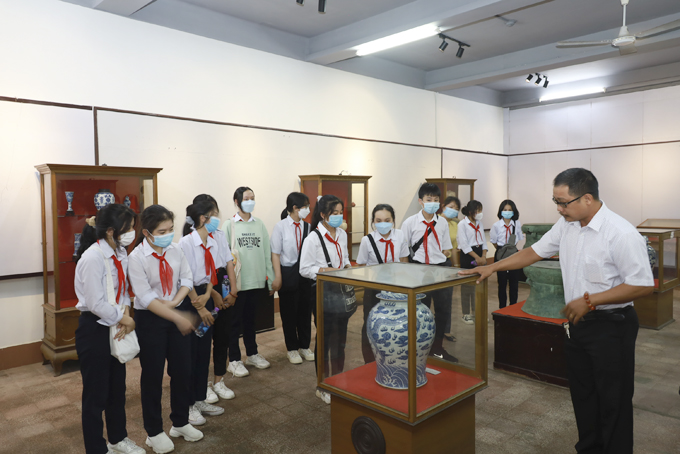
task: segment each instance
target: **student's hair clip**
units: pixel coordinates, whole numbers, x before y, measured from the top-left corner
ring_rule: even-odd
[[[320,195],[318,196],[317,197],[317,201],[318,201],[324,196]]]
[[[195,224],[193,219],[189,216],[187,216],[186,219],[186,223],[190,224],[188,225],[193,225]]]
[[[94,215],[86,220],[86,223],[91,227],[95,227],[96,223],[96,218]]]

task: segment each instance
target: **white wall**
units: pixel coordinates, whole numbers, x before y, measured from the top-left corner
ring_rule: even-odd
[[[242,183],[256,187],[259,213],[270,228],[283,207],[285,193],[296,189],[296,175],[304,173],[338,173],[342,170],[373,175],[370,181],[370,204],[388,200],[396,207],[398,222],[414,211],[414,195],[425,178],[441,175],[441,150],[436,146],[498,152],[502,138],[502,110],[365,77],[192,35],[55,0],[0,0],[0,42],[7,71],[0,71],[0,96],[112,108],[350,137],[423,145],[427,148],[192,123],[102,112],[100,116],[100,162],[112,165],[165,167],[160,177],[160,203],[167,203],[180,217],[193,195],[206,191],[216,195],[225,214],[231,212],[230,194]],[[0,223],[4,239],[29,248],[0,275],[41,271],[39,186],[33,166],[41,163],[94,164],[92,112],[0,101]],[[0,281],[0,348],[42,339],[42,282],[39,277],[14,281]],[[195,162],[208,158],[219,164],[208,166],[209,173]]]
[[[576,102],[509,111],[506,115],[506,145],[509,156],[509,195],[517,204],[524,222],[554,222],[559,218],[552,200],[552,179],[561,171],[571,167],[583,167],[591,170],[599,180],[601,197],[609,207],[635,225],[649,218],[680,218],[680,207],[675,196],[680,187],[676,173],[680,167],[680,112],[680,86],[665,88]],[[568,149],[564,152],[515,156],[519,153],[532,153]],[[676,141],[671,143],[657,142]]]

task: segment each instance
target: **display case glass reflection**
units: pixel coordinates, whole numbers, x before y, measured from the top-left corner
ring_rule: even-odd
[[[320,274],[317,280],[317,329],[318,381],[321,388],[407,422],[416,423],[486,387],[487,375],[487,283],[475,284],[476,277],[458,277],[456,268],[404,263],[391,263],[373,266],[352,268]],[[461,319],[465,304],[470,304],[476,317],[474,324],[467,324]]]
[[[678,273],[680,266],[680,243],[678,243],[678,237],[680,234],[680,229],[638,227],[638,231],[647,239],[648,249],[655,282],[655,291],[663,292],[677,286],[680,282],[680,277]]]

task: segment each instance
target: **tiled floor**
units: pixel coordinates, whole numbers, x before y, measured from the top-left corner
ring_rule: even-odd
[[[201,428],[206,438],[196,444],[176,441],[176,453],[262,453],[321,454],[330,452],[330,409],[314,396],[315,378],[312,362],[296,366],[287,363],[278,316],[277,330],[259,335],[260,352],[273,363],[269,370],[252,370],[248,378],[228,378],[228,386],[235,390],[237,398],[223,403],[226,409],[224,416],[208,417],[208,423]],[[489,320],[489,388],[477,395],[476,453],[481,454],[573,453],[576,440],[575,422],[567,390],[535,382],[493,370],[493,322]],[[66,363],[61,377],[53,377],[50,365],[37,364],[0,372],[0,453],[83,453],[80,419],[81,378],[77,363]],[[680,454],[680,323],[673,323],[660,331],[641,329],[637,343],[637,363],[635,405],[635,453]],[[140,366],[135,359],[127,366],[127,424],[129,436],[140,444],[146,439],[142,424],[139,384]],[[453,331],[458,334],[458,342],[444,344],[462,359],[468,354],[466,325],[454,324]],[[350,325],[349,348],[357,348],[361,308]],[[490,311],[497,307],[495,278],[489,286]],[[169,380],[166,376],[164,396],[164,414],[169,414]],[[675,291],[675,314],[680,314],[680,291]],[[348,362],[348,367],[359,363],[358,352]],[[528,295],[528,288],[521,284],[520,300]],[[170,424],[166,416],[167,431]]]

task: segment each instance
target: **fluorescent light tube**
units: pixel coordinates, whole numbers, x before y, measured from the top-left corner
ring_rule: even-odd
[[[356,56],[363,56],[412,42],[439,34],[439,28],[430,24],[418,27],[402,32],[382,38],[360,45],[356,47]]]
[[[602,93],[606,92],[604,87],[598,87],[596,88],[592,88],[552,93],[553,94],[548,94],[539,98],[539,102],[543,102],[553,100],[567,98],[576,97],[591,94]]]

